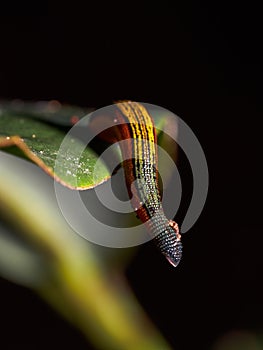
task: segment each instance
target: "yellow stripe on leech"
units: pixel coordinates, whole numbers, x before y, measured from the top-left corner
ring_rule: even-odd
[[[134,169],[137,174],[141,174],[143,171],[143,163],[141,162],[146,156],[153,166],[156,162],[156,153],[155,144],[154,129],[153,125],[152,120],[146,109],[141,104],[134,102],[126,102],[118,104],[119,108],[128,120],[131,126],[134,142],[134,157],[139,160],[139,168]],[[141,140],[148,140],[148,142],[144,142]]]
[[[142,186],[139,191],[141,200],[146,204],[145,200],[153,205],[159,203],[159,195],[157,183],[155,182],[154,175],[154,168],[151,166],[156,166],[157,158],[153,123],[151,118],[146,109],[141,104],[134,102],[126,102],[117,105],[130,124],[132,133],[135,163],[134,171],[137,178],[140,178],[145,172],[145,159],[151,167],[149,173],[148,173],[150,177],[146,180],[149,185],[146,187]],[[149,187],[150,183],[154,191],[149,191]]]
[[[156,140],[154,140],[153,123],[151,118],[149,114],[143,105],[139,104],[137,104],[137,106],[143,119],[144,124],[145,124],[148,131],[148,137],[150,141],[154,142]]]
[[[137,104],[139,118],[141,123],[144,127],[146,138],[149,140],[148,145],[150,149],[149,154],[149,158],[151,162],[155,164],[156,162],[156,155],[154,131],[153,123],[151,118],[149,114],[145,108],[141,104]]]
[[[143,159],[142,137],[140,126],[138,122],[138,116],[136,112],[137,106],[137,104],[133,102],[127,102],[120,105],[119,106],[121,110],[128,120],[131,126],[132,131],[133,135],[132,136],[134,140],[133,142],[134,148],[134,158],[139,161],[139,170],[137,166],[134,168],[136,175],[138,175],[142,173],[142,162],[139,160]]]

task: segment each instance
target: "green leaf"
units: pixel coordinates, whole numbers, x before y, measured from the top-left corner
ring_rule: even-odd
[[[61,153],[60,149],[62,142],[65,138],[67,129],[86,115],[92,110],[68,105],[62,105],[57,101],[22,102],[24,101],[16,101],[6,102],[0,102],[0,147],[9,153],[22,157],[27,158],[39,166],[57,181],[69,188],[83,190],[95,187],[110,178],[111,174],[102,160],[90,147],[86,147],[79,139],[72,137],[67,137],[66,146]],[[177,124],[172,113],[166,110],[149,104],[147,107],[154,121],[158,138],[158,143],[169,152],[171,156],[175,159],[177,150],[176,146],[169,141],[165,136],[165,131],[168,127],[170,131]],[[121,162],[121,156],[119,148],[115,147],[114,152]],[[89,117],[85,123],[88,129]],[[159,157],[159,164],[163,161]]]
[[[91,148],[85,148],[80,140],[70,137],[71,148],[60,161],[59,166],[55,166],[60,147],[66,133],[53,126],[47,124],[40,121],[22,117],[3,112],[0,116],[0,148],[4,148],[11,153],[15,152],[13,146],[17,147],[22,151],[25,156],[38,165],[47,173],[53,177],[59,182],[68,187],[74,189],[86,189],[91,188],[107,180],[110,176],[108,169],[102,161]],[[79,158],[72,158],[72,154],[84,148],[84,150]],[[99,170],[96,173],[96,178],[93,177],[95,163]]]

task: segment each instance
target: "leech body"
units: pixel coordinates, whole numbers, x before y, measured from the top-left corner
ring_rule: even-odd
[[[152,119],[148,112],[142,104],[128,101],[116,104],[116,112],[113,118],[115,122],[119,121],[121,124],[116,125],[116,136],[117,140],[128,140],[121,148],[124,161],[123,163],[126,182],[132,205],[138,217],[147,227],[150,234],[154,239],[158,247],[172,265],[176,267],[179,263],[182,255],[182,247],[178,225],[173,221],[166,218],[163,210],[157,178],[157,146],[155,127]]]

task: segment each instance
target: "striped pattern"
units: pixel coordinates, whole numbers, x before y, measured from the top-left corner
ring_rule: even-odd
[[[128,101],[116,104],[117,111],[115,120],[125,124],[118,124],[117,128],[118,139],[121,140],[125,139],[129,141],[121,146],[124,162],[125,178],[132,205],[138,216],[141,220],[146,225],[149,232],[153,237],[160,250],[166,257],[173,266],[177,266],[180,261],[182,254],[182,245],[180,241],[180,236],[177,224],[167,219],[163,211],[158,184],[157,173],[157,158],[156,135],[153,120],[143,105],[135,102]]]

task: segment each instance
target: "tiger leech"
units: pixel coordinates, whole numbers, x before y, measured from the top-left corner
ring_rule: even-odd
[[[177,223],[166,218],[161,202],[161,198],[157,178],[157,142],[156,133],[153,120],[145,107],[141,104],[136,102],[127,101],[116,104],[116,110],[115,121],[122,122],[116,126],[116,138],[119,140],[130,140],[123,147],[121,144],[121,150],[123,155],[124,163],[125,178],[132,205],[138,217],[147,227],[150,234],[154,239],[157,246],[171,264],[176,267],[180,262],[182,255],[182,248],[181,237]]]

